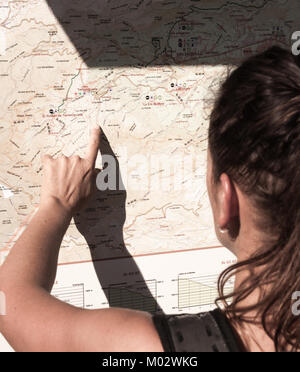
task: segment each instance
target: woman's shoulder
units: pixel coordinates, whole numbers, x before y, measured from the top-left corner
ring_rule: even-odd
[[[153,321],[162,342],[165,352],[241,352],[242,350],[238,337],[224,313],[220,309],[209,312],[196,314],[178,314],[174,315],[158,314],[153,315]]]

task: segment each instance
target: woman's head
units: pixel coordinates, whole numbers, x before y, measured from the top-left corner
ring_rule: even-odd
[[[249,309],[243,309],[237,305],[257,287],[261,289],[261,296],[255,310],[261,317],[266,330],[274,340],[278,349],[285,349],[288,343],[299,347],[300,341],[299,336],[300,320],[291,313],[292,293],[300,290],[300,92],[300,58],[279,47],[273,47],[265,52],[249,59],[231,74],[222,86],[211,117],[209,132],[209,157],[208,188],[213,209],[217,233],[222,243],[239,255],[238,249],[243,250],[241,243],[251,242],[254,248],[240,254],[244,261],[225,271],[220,280],[221,294],[227,279],[232,273],[246,269],[249,275],[237,290],[232,305],[226,305],[228,313],[233,317],[240,320],[247,320],[243,316]]]

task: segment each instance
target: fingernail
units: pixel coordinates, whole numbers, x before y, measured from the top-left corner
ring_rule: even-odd
[[[100,131],[100,127],[99,126],[94,124],[94,125],[91,126],[90,131],[90,132],[95,131]]]

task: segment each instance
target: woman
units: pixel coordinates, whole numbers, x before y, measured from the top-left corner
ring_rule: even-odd
[[[223,351],[298,351],[300,346],[300,320],[292,311],[293,300],[300,287],[300,58],[278,47],[273,47],[265,52],[249,59],[231,74],[222,86],[211,117],[209,133],[208,170],[207,183],[217,234],[221,243],[232,251],[238,258],[238,263],[224,272],[219,280],[220,298],[218,303],[222,309],[199,317],[205,326],[207,337],[211,337],[214,330],[221,333]],[[6,295],[7,315],[0,317],[0,331],[17,351],[170,351],[185,340],[174,331],[181,317],[160,315],[154,316],[142,312],[120,309],[107,309],[91,311],[78,309],[57,300],[49,295],[55,278],[58,252],[63,237],[75,212],[90,195],[95,183],[95,163],[99,146],[99,130],[95,129],[93,133],[89,151],[85,159],[64,157],[55,160],[50,157],[44,158],[44,180],[40,208],[26,231],[15,245],[0,271],[0,290]],[[223,295],[225,283],[233,275],[237,275],[234,293],[227,297]],[[200,338],[198,347],[205,349],[208,341]],[[186,321],[191,333],[186,333],[188,338],[193,332],[193,323]],[[218,351],[217,345],[212,345],[212,351]]]
[[[218,236],[221,242],[238,256],[238,264],[225,271],[219,281],[221,295],[227,278],[234,272],[238,273],[233,302],[229,305],[225,304],[226,314],[240,335],[247,350],[298,350],[300,341],[300,319],[292,313],[292,295],[300,289],[300,116],[300,58],[293,56],[290,52],[274,47],[262,54],[248,60],[238,69],[233,72],[222,88],[211,117],[209,136],[209,150],[212,159],[209,163],[208,186],[216,223]]]

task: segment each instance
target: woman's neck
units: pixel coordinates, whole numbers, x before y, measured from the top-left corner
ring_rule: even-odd
[[[244,315],[246,318],[253,321],[251,323],[232,320],[232,324],[236,331],[240,337],[243,344],[245,348],[248,352],[276,352],[274,342],[268,335],[264,329],[261,320],[255,311],[250,311]],[[239,307],[247,308],[257,304],[259,301],[260,293],[258,288],[252,292],[249,296],[238,304]],[[235,289],[238,289],[239,285],[244,281],[249,273],[246,271],[242,271],[236,275]]]

